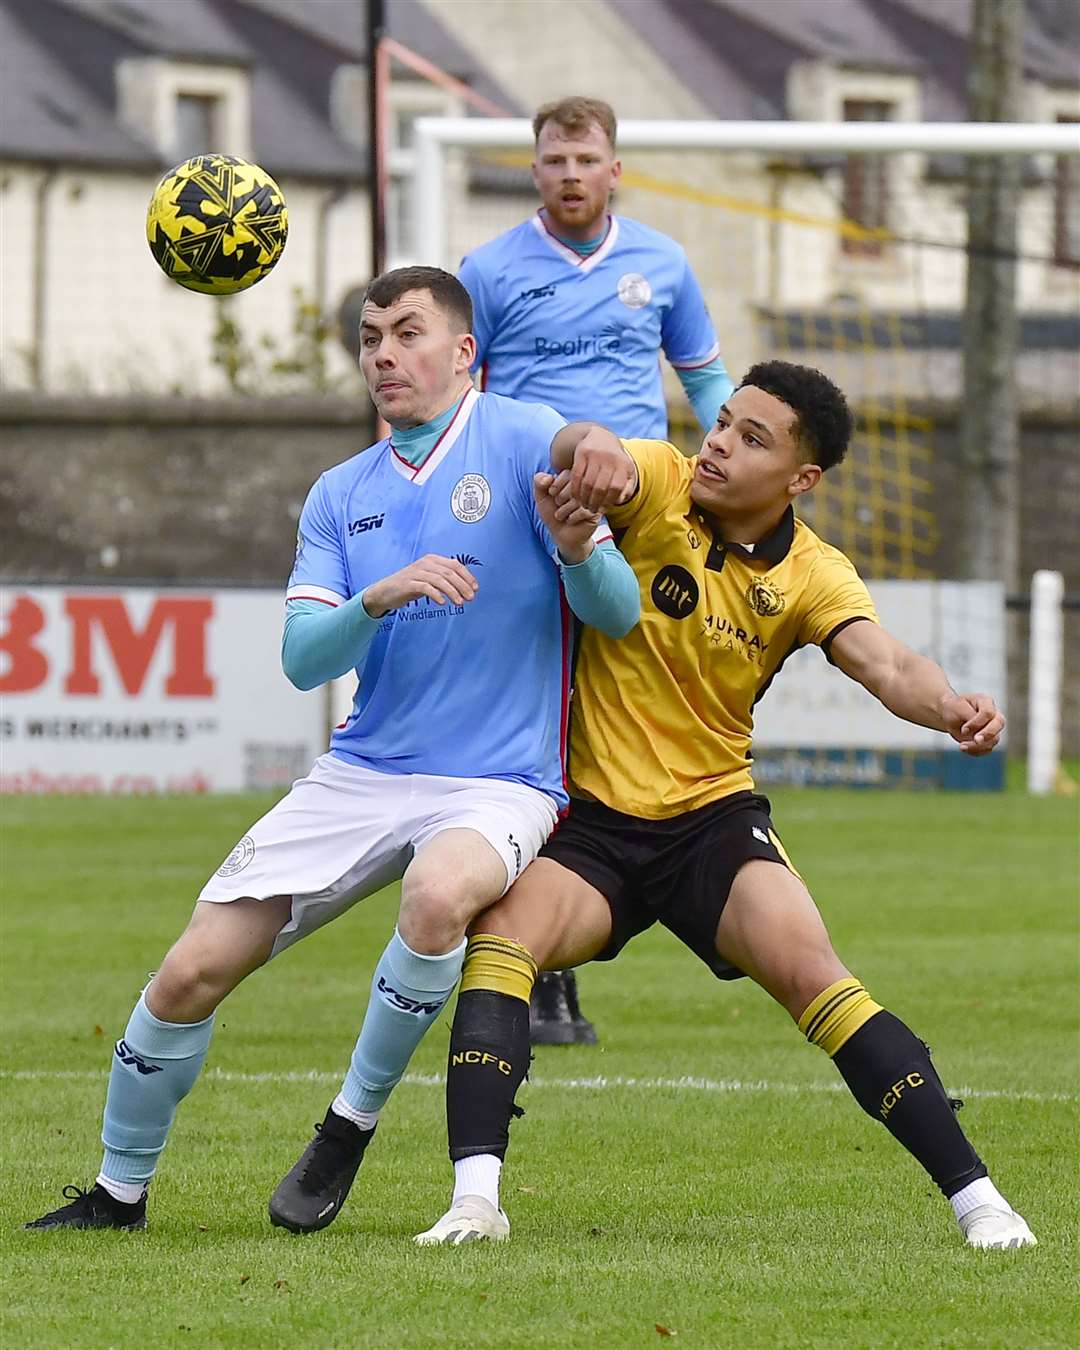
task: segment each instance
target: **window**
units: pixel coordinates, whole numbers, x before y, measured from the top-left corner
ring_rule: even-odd
[[[1056,159],[1054,185],[1054,261],[1059,266],[1080,269],[1080,157],[1062,154]],[[1056,122],[1080,124],[1080,118],[1059,114]]]
[[[193,156],[218,151],[217,140],[219,97],[185,94],[178,94],[176,100],[176,132],[175,147],[178,158],[182,160]]]
[[[846,219],[869,229],[887,229],[889,221],[888,166],[886,156],[848,155],[845,166],[843,212]],[[879,122],[891,120],[895,106],[890,102],[858,99],[850,99],[843,102],[843,120]],[[878,239],[863,239],[844,236],[842,242],[843,253],[867,257],[879,257],[885,249],[885,241]]]

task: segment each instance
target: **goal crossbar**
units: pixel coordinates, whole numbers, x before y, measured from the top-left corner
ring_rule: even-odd
[[[827,152],[867,154],[921,153],[994,156],[1024,154],[1080,155],[1080,132],[1074,124],[1039,123],[736,121],[686,120],[631,120],[620,122],[618,136],[620,149],[706,149],[798,154]],[[424,118],[415,121],[416,168],[415,195],[417,257],[427,262],[445,265],[445,153],[448,148],[499,149],[533,148],[534,138],[529,119]]]

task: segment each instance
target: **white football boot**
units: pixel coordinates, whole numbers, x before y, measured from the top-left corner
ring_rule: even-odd
[[[1037,1241],[1024,1219],[1014,1211],[987,1204],[978,1206],[958,1221],[967,1242],[970,1246],[981,1249],[1007,1250],[1036,1245]]]
[[[505,1213],[480,1196],[464,1196],[453,1204],[447,1212],[428,1230],[417,1235],[413,1240],[420,1245],[460,1245],[480,1240],[503,1241],[508,1239],[510,1227],[508,1218]]]

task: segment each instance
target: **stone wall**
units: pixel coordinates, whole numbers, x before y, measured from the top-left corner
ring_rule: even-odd
[[[176,580],[284,584],[295,550],[297,520],[308,490],[321,472],[371,444],[370,404],[325,398],[274,400],[77,400],[11,396],[0,399],[0,432],[6,445],[0,467],[0,527],[4,540],[2,575],[63,581]]]

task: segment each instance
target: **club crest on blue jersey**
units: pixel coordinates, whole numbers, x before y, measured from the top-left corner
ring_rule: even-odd
[[[463,523],[476,523],[486,515],[491,503],[491,488],[482,474],[470,473],[463,476],[454,487],[451,496],[451,508],[455,517]]]
[[[649,303],[652,297],[652,287],[646,278],[639,273],[626,273],[619,278],[617,285],[617,294],[620,301],[629,308],[636,309],[642,308]]]

